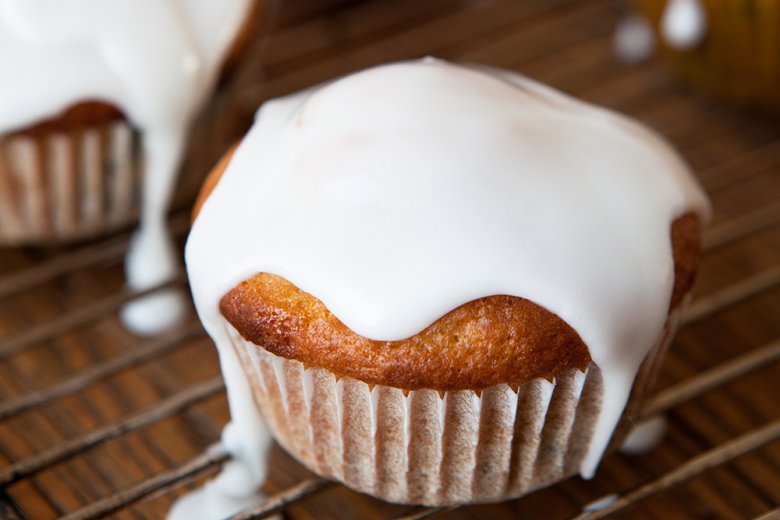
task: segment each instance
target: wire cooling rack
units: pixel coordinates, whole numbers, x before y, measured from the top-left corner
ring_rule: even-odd
[[[276,448],[265,503],[234,518],[259,518],[284,510],[293,518],[512,518],[699,517],[737,518],[780,517],[780,234],[780,130],[776,119],[743,113],[697,97],[683,89],[657,65],[625,66],[613,61],[609,39],[618,14],[611,1],[436,1],[426,2],[290,2],[269,40],[262,43],[261,87],[252,77],[238,97],[250,107],[260,100],[374,63],[429,53],[448,58],[482,62],[517,69],[581,97],[619,109],[648,123],[669,138],[690,161],[715,204],[715,223],[705,234],[703,261],[695,301],[662,370],[657,392],[645,405],[643,416],[668,415],[669,435],[652,453],[642,456],[610,455],[592,482],[576,478],[502,505],[437,508],[418,508],[386,504],[316,477]],[[121,264],[129,235],[119,235],[97,243],[59,250],[3,250],[0,257],[0,518],[161,518],[176,496],[213,475],[229,456],[215,444],[228,414],[214,350],[192,312],[187,322],[154,338],[135,338],[119,325],[115,312],[124,304],[145,294],[123,290]],[[170,223],[180,238],[186,233],[188,216],[180,213]],[[183,278],[152,290],[185,284]],[[603,507],[589,510],[595,500]]]

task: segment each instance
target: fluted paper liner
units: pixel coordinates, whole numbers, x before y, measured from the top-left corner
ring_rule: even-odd
[[[552,382],[537,378],[514,389],[504,383],[477,392],[469,390],[440,392],[430,389],[407,391],[389,386],[367,384],[348,377],[338,378],[326,369],[304,367],[301,362],[278,357],[244,339],[228,324],[231,340],[251,384],[255,399],[276,440],[290,453],[317,474],[341,482],[354,489],[392,502],[431,505],[498,501],[516,497],[580,472],[580,465],[587,452],[600,407],[603,388],[599,368],[593,363],[584,372],[574,369],[558,375]],[[663,341],[648,355],[639,372],[623,420],[613,436],[613,445],[624,436],[655,374],[682,312],[678,310],[667,325]]]
[[[48,242],[62,242],[92,237],[129,224],[137,220],[139,209],[142,157],[139,134],[122,120],[69,132],[57,131],[34,136],[22,134],[0,139],[0,245]]]

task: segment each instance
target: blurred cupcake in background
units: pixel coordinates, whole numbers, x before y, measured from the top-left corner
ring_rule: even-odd
[[[260,0],[123,0],[107,3],[100,0],[4,0],[0,6],[0,68],[4,75],[0,85],[0,246],[61,243],[101,236],[141,220],[126,259],[127,282],[132,289],[146,289],[177,276],[179,263],[165,219],[177,185],[177,175],[195,118],[216,87],[224,64],[233,64],[258,23]],[[125,309],[124,318],[132,330],[151,333],[176,320],[184,306],[177,293],[162,293]]]
[[[632,0],[631,5],[636,10],[622,21],[616,34],[616,49],[619,55],[629,61],[637,61],[646,57],[656,49],[661,57],[672,66],[681,77],[695,88],[741,104],[780,112],[780,3],[775,0]]]

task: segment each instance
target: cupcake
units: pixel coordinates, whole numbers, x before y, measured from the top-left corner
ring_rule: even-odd
[[[280,445],[314,472],[390,502],[435,505],[498,501],[514,498],[577,473],[591,478],[605,452],[622,438],[643,400],[682,313],[696,272],[701,227],[709,213],[706,198],[678,156],[653,132],[617,114],[580,102],[512,72],[427,59],[376,67],[263,105],[248,136],[215,168],[202,192],[184,256],[197,311],[220,352],[232,417],[228,446],[245,475],[263,477],[263,419]]]
[[[661,2],[654,0],[634,0],[635,7],[647,18],[658,37],[661,56],[689,83],[697,89],[744,104],[780,112],[780,6],[773,0],[666,0]]]
[[[186,2],[177,0],[142,2],[127,0],[107,4],[98,0],[49,2],[37,0],[9,0],[0,7],[0,64],[8,79],[0,84],[0,245],[60,243],[95,237],[129,225],[140,217],[141,223],[126,264],[131,288],[146,289],[174,276],[178,267],[165,221],[178,170],[193,119],[215,85],[222,65],[231,53],[235,55],[253,26],[259,1],[243,0]]]

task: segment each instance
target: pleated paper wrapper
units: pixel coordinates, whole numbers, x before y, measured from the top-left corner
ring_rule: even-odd
[[[66,242],[94,237],[131,224],[138,219],[142,170],[142,154],[139,134],[123,121],[114,121],[101,125],[90,126],[78,131],[56,131],[37,135],[17,134],[4,138],[0,137],[0,245]]]
[[[599,367],[592,363],[584,372],[573,368],[552,380],[534,379],[514,389],[500,384],[478,392],[467,390],[441,392],[430,389],[408,391],[388,386],[372,385],[319,368],[305,368],[301,362],[278,357],[248,341],[228,324],[232,343],[248,376],[257,403],[275,439],[292,455],[317,474],[342,483],[358,491],[395,503],[434,505],[492,502],[515,498],[578,473],[590,442],[601,403],[603,389]],[[663,340],[650,352],[639,371],[624,416],[612,439],[612,448],[626,435],[656,374],[663,353],[670,342],[682,311],[677,309],[667,324]]]

